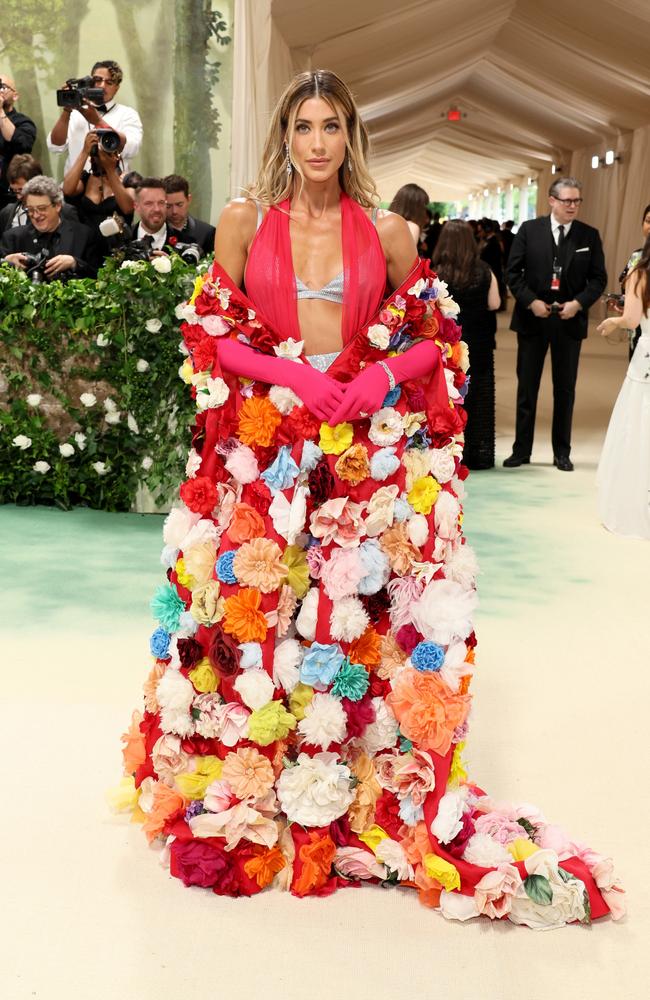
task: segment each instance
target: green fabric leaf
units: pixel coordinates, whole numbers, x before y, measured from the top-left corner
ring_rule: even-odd
[[[539,905],[551,905],[553,898],[553,893],[551,885],[548,879],[542,875],[532,874],[527,877],[523,882],[524,889],[529,898]]]
[[[533,840],[535,835],[537,831],[537,828],[525,818],[521,817],[517,819],[517,823],[522,827],[530,839]]]

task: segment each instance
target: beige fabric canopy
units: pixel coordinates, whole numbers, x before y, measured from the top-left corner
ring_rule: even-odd
[[[287,79],[297,70],[326,67],[338,73],[352,88],[371,133],[373,152],[371,165],[382,199],[390,199],[399,186],[412,180],[422,185],[433,200],[464,200],[469,193],[539,179],[539,210],[544,211],[553,162],[585,182],[584,219],[601,227],[612,270],[639,241],[640,215],[650,196],[650,0],[494,0],[235,0],[235,93],[232,177],[234,188],[247,184],[254,177],[269,113]],[[591,157],[611,148],[622,157],[612,166],[591,170]],[[456,105],[464,115],[458,123],[447,122],[446,110]]]

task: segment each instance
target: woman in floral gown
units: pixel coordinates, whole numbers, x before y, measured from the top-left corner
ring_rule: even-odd
[[[179,311],[186,359],[180,371],[196,401],[197,415],[180,500],[165,522],[163,560],[168,576],[151,601],[158,625],[151,638],[153,666],[145,684],[145,712],[136,714],[125,737],[123,799],[136,813],[150,842],[163,846],[173,876],[222,895],[250,895],[275,884],[301,897],[364,882],[414,887],[424,903],[462,921],[480,915],[546,928],[622,910],[610,861],[572,840],[529,805],[499,805],[469,780],[462,763],[474,662],[475,558],[462,537],[464,391],[467,353],[454,318],[458,309],[417,251],[403,218],[375,210],[376,192],[366,167],[367,135],[349,91],[334,74],[320,70],[293,79],[274,113],[253,198],[231,203],[219,222],[214,265]]]

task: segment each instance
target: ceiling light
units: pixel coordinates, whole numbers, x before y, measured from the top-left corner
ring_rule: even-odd
[[[528,185],[532,185],[536,183],[536,178],[532,177],[528,177],[528,182],[527,180]]]
[[[591,165],[592,169],[597,169],[600,165],[600,158],[596,153],[594,156],[593,154],[591,161]]]
[[[561,173],[564,169],[563,165],[559,164],[553,163],[551,169],[551,173],[554,175]]]
[[[617,155],[614,150],[607,150],[604,159],[605,165],[613,165],[615,161],[620,161],[621,159],[620,155]]]

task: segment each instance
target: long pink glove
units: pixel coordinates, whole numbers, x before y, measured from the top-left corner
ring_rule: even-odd
[[[333,412],[342,403],[346,388],[330,376],[307,365],[283,358],[262,354],[242,343],[226,339],[218,341],[218,357],[223,368],[232,373],[261,381],[271,385],[281,385],[289,388],[297,395],[313,414],[321,420],[329,422]]]
[[[380,364],[375,363],[368,366],[347,385],[344,399],[334,412],[330,422],[334,425],[341,422],[363,418],[373,414],[379,410],[390,388],[388,375]],[[415,345],[403,353],[385,360],[385,364],[390,368],[396,384],[431,373],[440,358],[440,349],[428,340]]]

